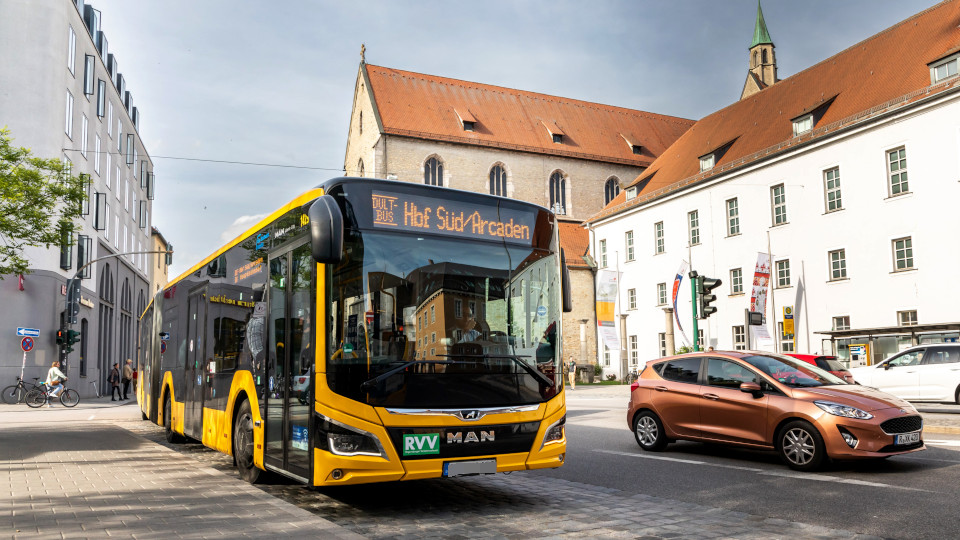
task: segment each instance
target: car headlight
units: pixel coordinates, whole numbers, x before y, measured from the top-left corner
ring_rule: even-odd
[[[565,422],[566,418],[564,414],[562,418],[547,428],[541,447],[541,451],[546,445],[563,441],[565,438]]]
[[[827,401],[814,401],[814,404],[826,412],[833,415],[851,418],[867,420],[873,418],[873,415],[867,412],[855,407]]]
[[[340,456],[366,456],[387,457],[376,436],[371,433],[343,424],[319,414],[316,414],[316,430],[315,447]]]

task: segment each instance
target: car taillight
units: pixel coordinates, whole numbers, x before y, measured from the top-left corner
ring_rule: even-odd
[[[639,383],[638,381],[634,381],[631,385],[630,387],[631,393],[639,388]]]

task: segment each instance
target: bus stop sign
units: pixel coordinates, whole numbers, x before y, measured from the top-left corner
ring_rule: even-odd
[[[24,337],[21,342],[21,347],[24,352],[29,352],[33,349],[34,345],[34,341],[32,337]]]

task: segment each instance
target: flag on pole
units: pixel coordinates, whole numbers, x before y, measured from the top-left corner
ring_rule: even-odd
[[[686,346],[690,346],[691,344],[684,331],[681,324],[677,307],[678,295],[683,278],[687,271],[688,264],[684,259],[676,275],[673,285],[673,296],[672,301],[676,323],[684,342]]]

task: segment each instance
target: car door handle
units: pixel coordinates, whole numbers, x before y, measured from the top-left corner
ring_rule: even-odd
[[[661,392],[667,391],[667,387],[663,386],[657,386],[656,385],[655,390]]]
[[[713,394],[708,393],[702,395],[703,398],[711,400],[718,400],[720,396]]]

